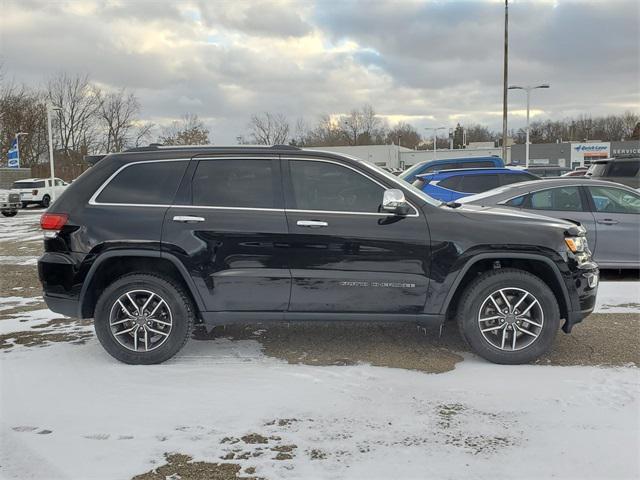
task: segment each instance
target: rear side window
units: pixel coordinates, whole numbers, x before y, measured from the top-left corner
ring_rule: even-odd
[[[499,186],[498,175],[496,174],[478,174],[474,175],[465,175],[461,183],[460,191],[468,193],[479,193],[490,190]]]
[[[346,167],[332,163],[300,160],[289,161],[295,208],[302,210],[311,210],[378,213],[383,197],[384,188],[363,175]]]
[[[43,181],[38,181],[34,182],[14,182],[14,183],[12,187],[14,189],[28,189],[41,188],[45,187],[45,182]]]
[[[589,187],[588,189],[591,195],[597,212],[608,213],[617,213],[640,214],[640,195],[624,190],[613,187]]]
[[[130,165],[119,172],[106,186],[96,199],[96,203],[108,203],[142,205],[158,205],[171,204],[188,163],[187,161],[162,161],[160,162],[147,162]]]
[[[460,185],[462,178],[461,176],[453,176],[443,180],[438,183],[438,186],[451,190],[456,191],[460,191]]]
[[[559,188],[555,188],[539,191],[531,194],[531,208],[538,210],[573,211],[584,211],[582,201],[578,187],[563,187]]]
[[[640,168],[640,160],[636,161],[616,161],[612,162],[607,176],[614,177],[633,177],[637,176]]]
[[[200,161],[192,180],[193,204],[199,206],[239,207],[246,208],[274,208],[276,201],[276,193],[271,159],[223,159]]]

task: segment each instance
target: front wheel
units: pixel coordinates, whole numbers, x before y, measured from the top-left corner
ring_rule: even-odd
[[[187,342],[194,323],[194,311],[191,301],[182,288],[169,279],[149,274],[133,273],[121,277],[106,288],[96,304],[94,319],[96,333],[100,342],[107,352],[115,358],[127,364],[155,364],[163,362],[174,356]]]
[[[538,277],[522,270],[514,269],[497,269],[483,274],[470,283],[461,297],[457,317],[460,332],[475,353],[494,363],[505,364],[519,364],[531,362],[549,351],[552,345],[560,324],[560,314],[556,297],[548,286]]]
[[[42,200],[41,203],[42,207],[47,208],[49,207],[50,203],[50,197],[49,195],[45,195]]]
[[[12,211],[6,210],[4,210],[1,212],[3,216],[8,217],[12,217],[16,215],[18,213],[17,210],[10,210]]]

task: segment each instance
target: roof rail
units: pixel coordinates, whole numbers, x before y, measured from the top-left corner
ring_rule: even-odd
[[[276,145],[272,145],[271,148],[278,149],[290,150],[294,150],[298,151],[302,149],[298,147],[293,145],[275,144]]]

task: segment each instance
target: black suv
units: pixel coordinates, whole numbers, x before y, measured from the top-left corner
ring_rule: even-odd
[[[106,156],[74,182],[40,219],[45,233],[45,252],[37,264],[46,302],[54,312],[81,318],[93,318],[98,339],[110,354],[125,363],[148,364],[163,362],[177,353],[186,342],[195,323],[210,325],[271,320],[407,320],[438,327],[449,318],[456,318],[462,335],[476,353],[493,362],[511,364],[531,361],[549,350],[562,320],[565,333],[594,309],[599,270],[591,259],[582,227],[573,223],[502,209],[441,203],[370,163],[338,154],[287,147],[150,147]]]
[[[640,157],[620,157],[593,161],[590,167],[586,173],[586,178],[593,178],[620,183],[636,189],[640,188]]]

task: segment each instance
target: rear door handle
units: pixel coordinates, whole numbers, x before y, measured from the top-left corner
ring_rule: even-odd
[[[173,221],[177,222],[188,223],[193,223],[204,222],[206,218],[202,217],[194,216],[190,216],[186,215],[188,216],[175,216],[173,217]]]
[[[298,220],[296,225],[303,227],[314,228],[327,227],[328,223],[323,221],[307,220]]]
[[[603,219],[596,222],[599,224],[611,225],[618,224],[619,222],[619,221],[612,219]]]

